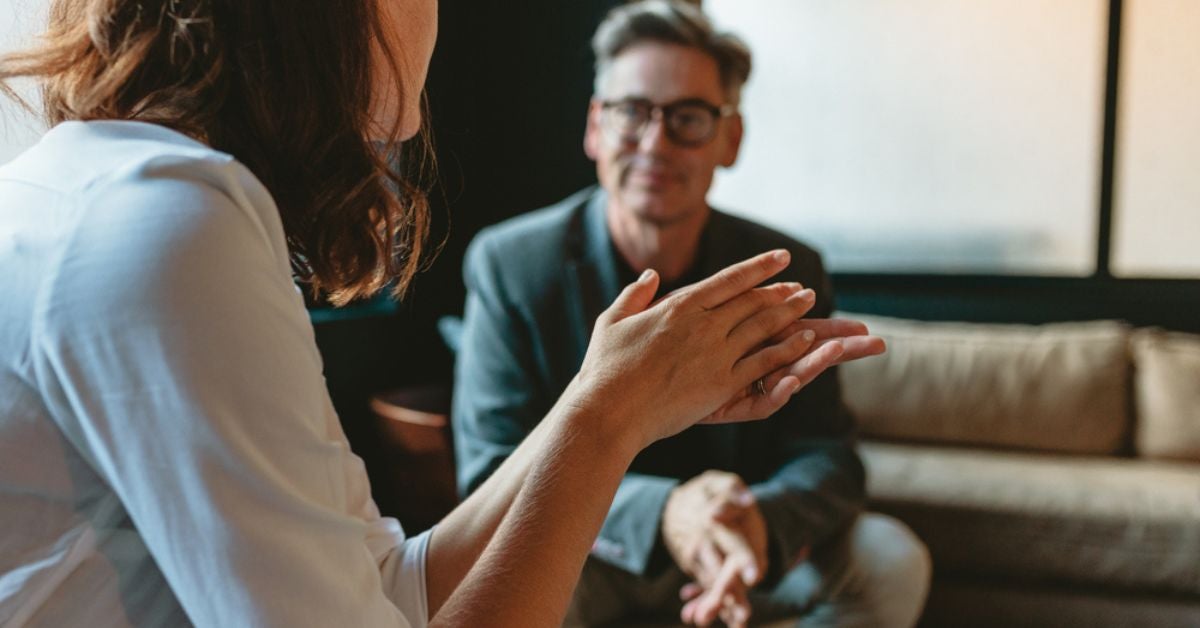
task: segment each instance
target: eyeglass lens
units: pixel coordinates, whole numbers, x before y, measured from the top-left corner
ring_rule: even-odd
[[[638,141],[657,110],[661,112],[662,121],[667,137],[676,143],[687,146],[694,146],[706,142],[713,134],[720,111],[717,107],[698,100],[686,100],[659,106],[644,99],[628,99],[604,104],[611,129],[618,134],[623,141],[632,142]]]

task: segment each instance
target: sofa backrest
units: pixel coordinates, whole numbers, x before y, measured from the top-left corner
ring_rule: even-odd
[[[844,365],[841,377],[845,400],[858,419],[861,435],[871,438],[1104,455],[1125,452],[1133,439],[1129,327],[1117,321],[1023,325],[927,322],[846,313],[841,315],[866,321],[872,332],[888,341],[888,352],[882,356]]]
[[[1200,336],[1152,329],[1140,329],[1134,333],[1131,344],[1135,370],[1134,382],[1135,406],[1138,418],[1135,431],[1135,444],[1139,455],[1152,458],[1200,461]]]

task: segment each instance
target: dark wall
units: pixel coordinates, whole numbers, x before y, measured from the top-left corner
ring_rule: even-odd
[[[595,181],[594,167],[582,152],[582,138],[593,73],[589,37],[614,1],[523,0],[519,2],[441,2],[440,32],[427,86],[433,132],[440,168],[440,187],[434,191],[437,237],[447,237],[444,248],[431,267],[416,280],[411,295],[401,307],[396,322],[410,338],[404,343],[422,354],[438,352],[433,323],[440,315],[460,313],[464,297],[460,265],[467,244],[479,229],[514,215],[552,203]],[[418,379],[429,372],[410,374]]]
[[[461,313],[465,293],[461,277],[461,260],[471,238],[485,225],[552,203],[595,181],[594,166],[582,152],[582,137],[593,75],[589,40],[597,24],[618,0],[523,0],[519,2],[441,2],[439,34],[427,84],[432,135],[439,164],[438,183],[431,195],[434,217],[433,243],[444,242],[441,252],[414,282],[409,296],[381,321],[379,304],[320,312],[314,316],[322,349],[326,356],[331,387],[378,389],[384,386],[422,384],[449,379],[450,359],[435,330],[439,316]]]

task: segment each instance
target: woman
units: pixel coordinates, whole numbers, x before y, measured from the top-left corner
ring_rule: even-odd
[[[0,61],[0,80],[24,75],[41,81],[50,132],[0,174],[0,466],[0,623],[19,625],[490,625],[558,625],[582,564],[624,470],[641,447],[697,422],[761,419],[831,364],[883,350],[854,322],[797,321],[812,304],[812,293],[790,284],[754,288],[787,264],[786,252],[766,253],[652,305],[658,276],[648,271],[600,317],[583,368],[548,417],[494,476],[432,531],[411,539],[375,509],[360,460],[350,452],[325,391],[319,358],[293,273],[340,303],[371,294],[394,278],[402,290],[417,268],[427,226],[427,206],[414,183],[389,171],[382,151],[419,135],[421,90],[436,34],[436,1],[418,0],[55,0],[43,47]]]

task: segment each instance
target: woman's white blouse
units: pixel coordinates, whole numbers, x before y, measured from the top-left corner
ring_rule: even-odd
[[[53,128],[40,143],[0,169],[0,626],[107,626],[424,626],[427,620],[424,567],[428,533],[406,541],[397,521],[379,516],[361,460],[350,451],[327,393],[311,325],[292,279],[280,216],[270,195],[248,170],[234,159],[163,127],[133,122],[68,122]]]

